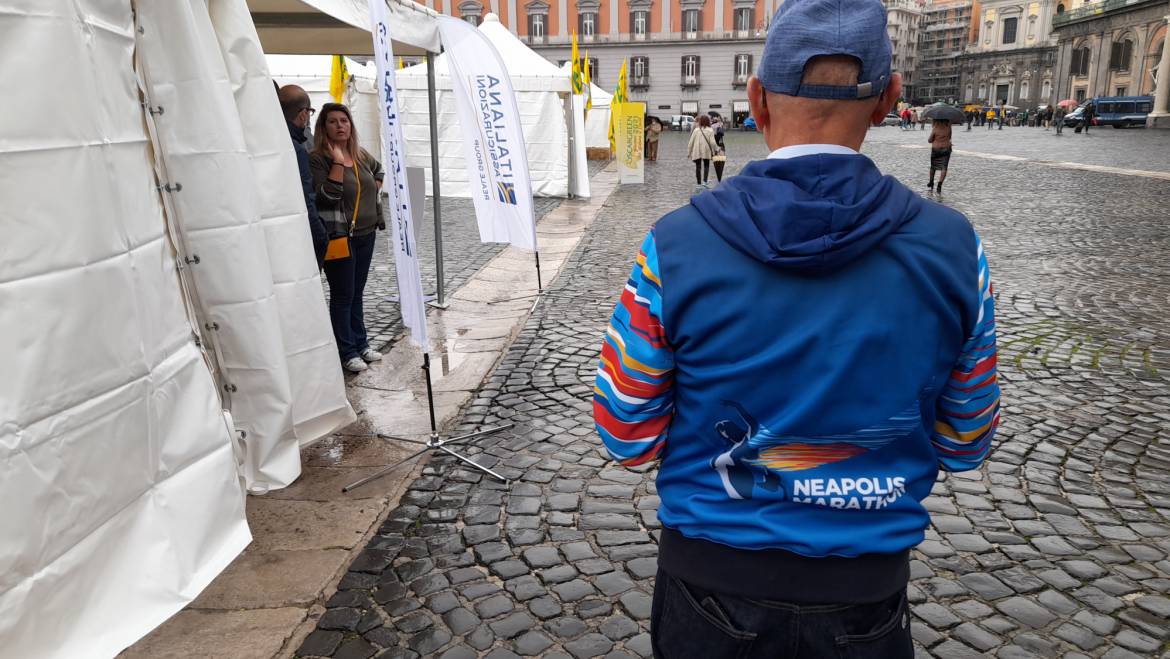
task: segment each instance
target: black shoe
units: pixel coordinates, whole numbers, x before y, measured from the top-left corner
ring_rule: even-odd
[[[934,190],[934,185],[933,181],[929,182],[928,181],[928,186],[927,186],[929,190]]]

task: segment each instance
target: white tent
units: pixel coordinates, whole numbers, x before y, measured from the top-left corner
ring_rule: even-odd
[[[21,36],[0,41],[0,78],[29,97],[29,121],[0,123],[0,195],[7,207],[0,217],[0,365],[0,502],[0,655],[44,659],[113,656],[190,602],[249,542],[241,481],[257,489],[285,487],[299,475],[299,446],[352,421],[315,264],[293,152],[245,0],[204,0],[170,3],[123,0],[13,0],[0,15],[0,34]],[[405,34],[419,35],[417,46],[438,49],[432,14],[409,0],[386,0]]]
[[[487,35],[507,65],[519,107],[534,196],[566,196],[569,191],[569,130],[566,118],[566,100],[572,87],[567,73],[529,48],[503,26],[494,14],[488,14],[479,29]],[[466,128],[459,126],[445,55],[435,57],[438,116],[441,195],[463,197],[470,196],[461,132]],[[427,194],[431,193],[430,170],[431,166],[426,67],[425,63],[397,71],[399,109],[402,115],[408,165],[427,168]]]

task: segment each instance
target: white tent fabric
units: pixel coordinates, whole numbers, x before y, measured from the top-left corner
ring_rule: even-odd
[[[0,18],[0,77],[33,99],[28,120],[0,125],[0,192],[7,209],[0,217],[0,362],[6,366],[0,387],[0,603],[0,655],[44,658],[111,657],[190,602],[249,542],[239,475],[259,489],[287,486],[300,473],[298,441],[313,441],[352,420],[314,263],[295,160],[244,0],[191,0],[163,3],[122,0],[74,0],[69,3],[10,0]]]
[[[345,387],[327,310],[322,297],[322,287],[312,248],[297,162],[273,89],[269,72],[245,0],[210,0],[209,10],[234,95],[240,124],[255,175],[255,194],[260,225],[264,232],[281,327],[281,335],[292,397],[292,431],[299,445],[304,445],[317,441],[357,419],[345,396]],[[289,484],[279,481],[262,484],[277,487]],[[377,112],[366,107],[364,117]]]
[[[27,98],[26,121],[0,122],[0,196],[6,205],[0,221],[4,244],[0,270],[0,494],[0,655],[44,659],[112,656],[173,614],[202,590],[250,541],[230,435],[209,369],[192,337],[196,327],[187,313],[159,192],[134,73],[135,29],[129,0],[77,0],[67,3],[14,0],[0,14],[0,78]]]
[[[497,16],[488,13],[479,29],[487,35],[505,62],[517,96],[534,196],[567,196],[569,189],[569,139],[564,97],[571,90],[568,75],[558,67],[530,49],[500,24]],[[462,134],[455,108],[445,55],[435,57],[441,195],[469,198],[471,192],[463,155]],[[408,166],[426,168],[427,194],[431,192],[431,165],[426,63],[397,71],[399,109],[402,116]]]

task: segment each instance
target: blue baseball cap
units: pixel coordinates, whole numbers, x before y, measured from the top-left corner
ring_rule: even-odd
[[[787,0],[776,13],[770,27],[756,76],[765,89],[773,93],[819,99],[862,99],[882,94],[889,82],[891,74],[892,50],[887,31],[887,13],[881,0]],[[805,65],[816,56],[845,55],[854,57],[861,63],[858,85],[801,85]]]

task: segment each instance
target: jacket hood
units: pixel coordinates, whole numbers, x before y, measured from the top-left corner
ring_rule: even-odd
[[[751,162],[737,175],[726,180],[715,189],[692,198],[691,202],[712,229],[735,248],[757,260],[779,268],[815,271],[840,268],[877,246],[915,214],[919,197],[892,177],[882,175],[872,161],[863,155],[815,154],[787,159],[770,159]]]

